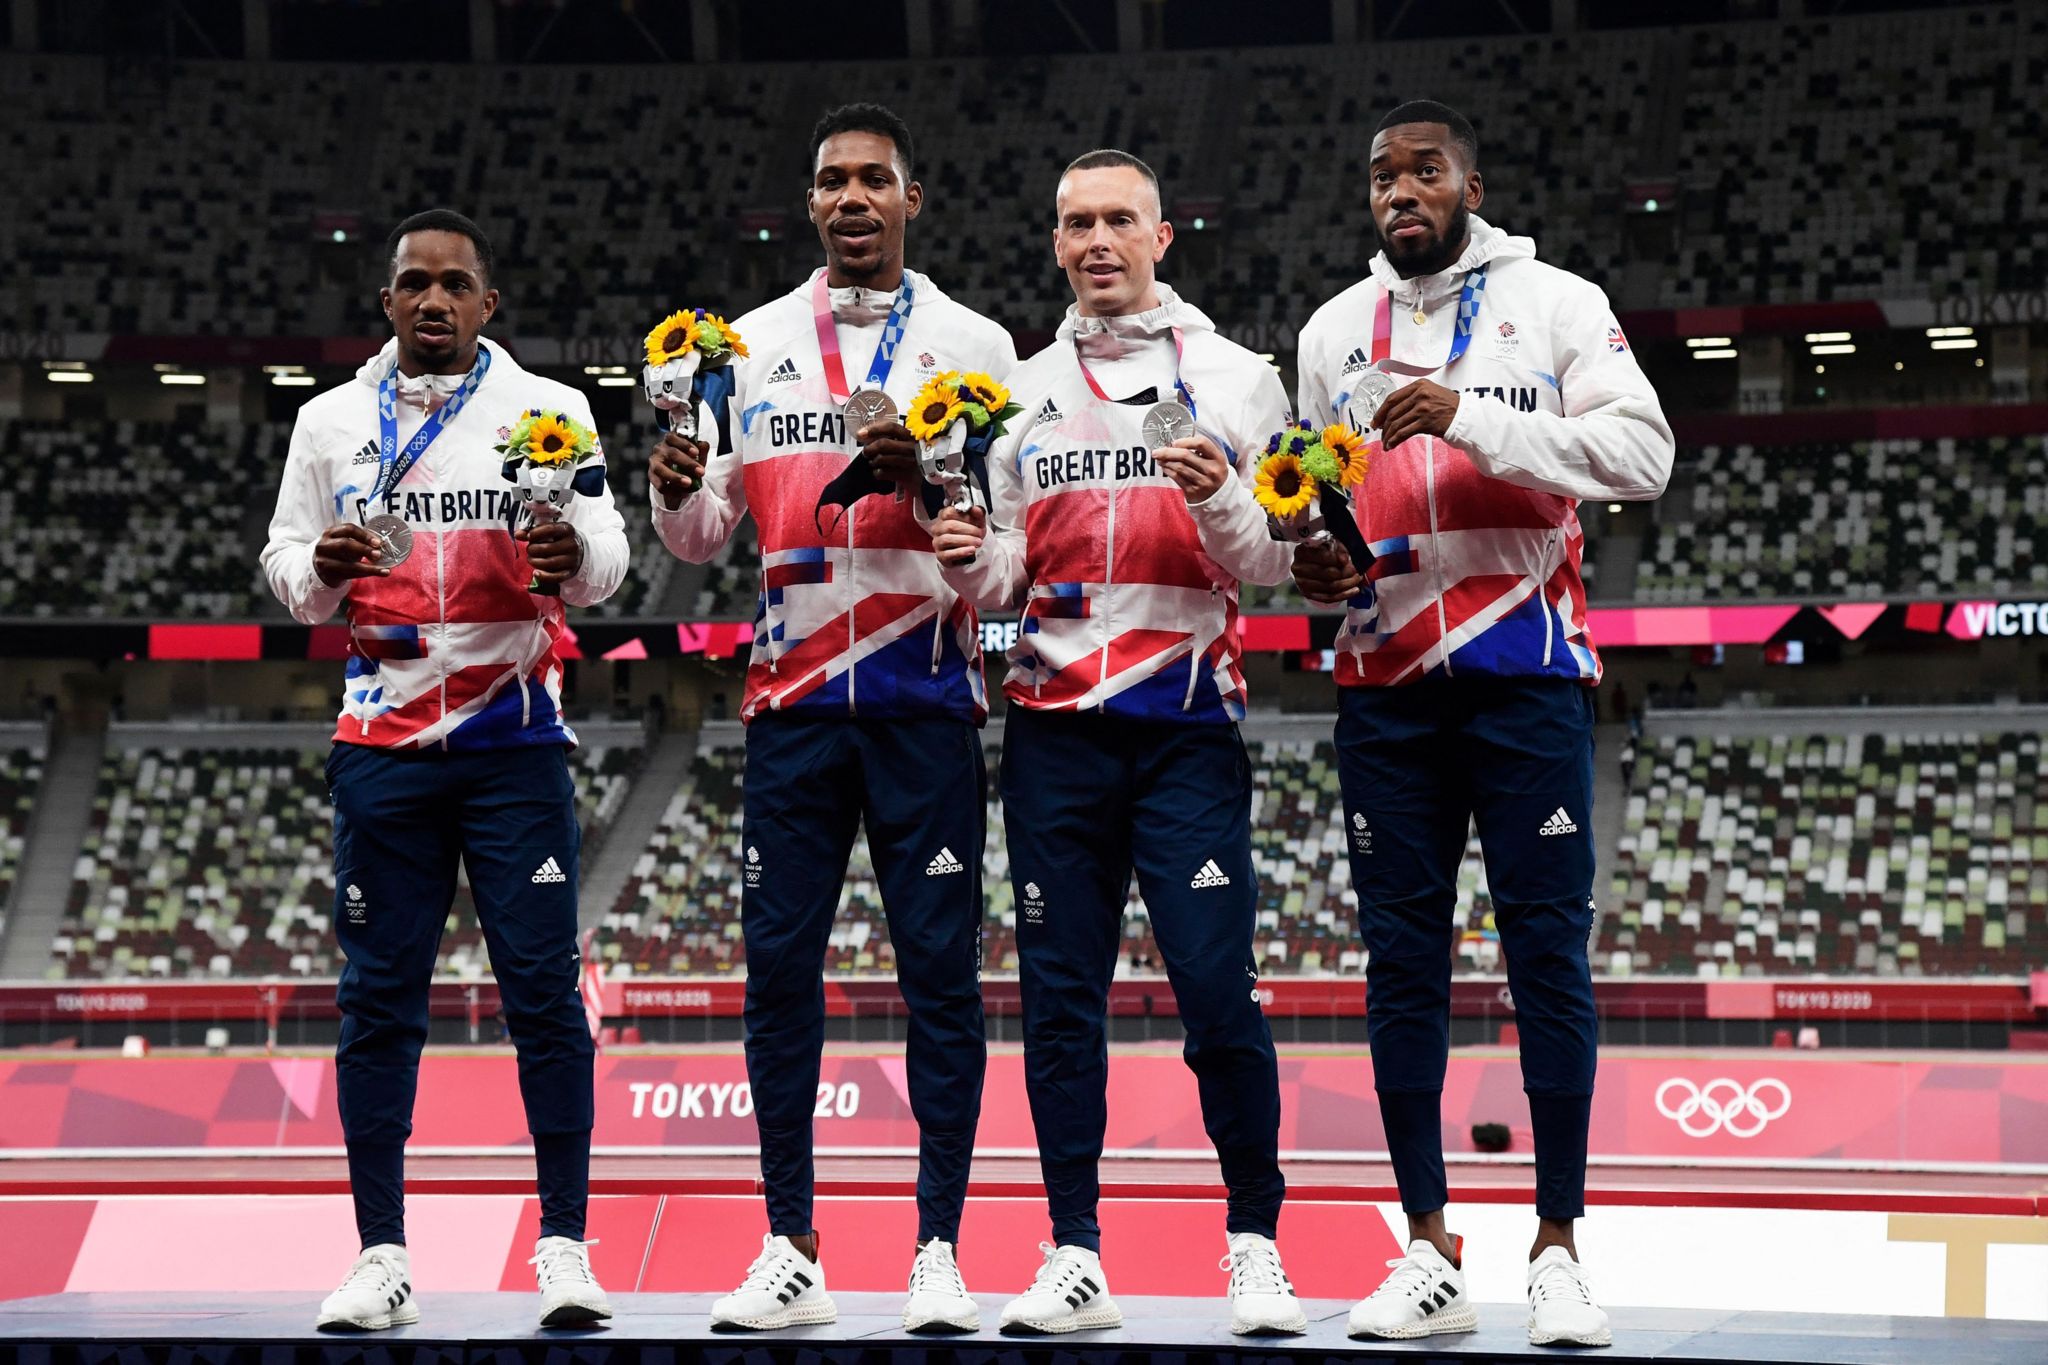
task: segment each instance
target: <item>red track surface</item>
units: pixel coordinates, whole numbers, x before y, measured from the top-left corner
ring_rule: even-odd
[[[1589,1179],[1589,1204],[1855,1210],[2048,1216],[2048,1179],[2037,1175],[1685,1168],[1597,1166]],[[347,1193],[346,1169],[340,1157],[266,1156],[246,1157],[39,1159],[0,1162],[0,1195],[64,1196]],[[726,1194],[758,1192],[758,1163],[751,1157],[629,1155],[595,1157],[591,1185],[593,1194]],[[522,1153],[503,1156],[415,1156],[408,1161],[408,1191],[413,1194],[523,1194],[532,1192],[532,1159]],[[1216,1166],[1200,1160],[1108,1160],[1102,1164],[1103,1196],[1108,1199],[1209,1197],[1222,1193]],[[1383,1162],[1291,1163],[1287,1170],[1290,1199],[1371,1202],[1397,1199],[1390,1168]],[[820,1158],[816,1166],[820,1195],[910,1197],[916,1166],[910,1158]],[[1526,1203],[1534,1197],[1529,1167],[1519,1165],[1453,1165],[1450,1170],[1454,1203]],[[1036,1161],[1013,1158],[978,1159],[971,1194],[980,1197],[1029,1197],[1043,1193]]]

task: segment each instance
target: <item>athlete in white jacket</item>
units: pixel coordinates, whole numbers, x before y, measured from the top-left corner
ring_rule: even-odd
[[[1130,154],[1104,149],[1077,158],[1059,182],[1054,247],[1077,298],[1053,345],[1019,366],[1011,385],[1021,416],[990,457],[993,519],[947,511],[933,524],[933,542],[950,581],[982,605],[1025,607],[1011,666],[1001,783],[1017,904],[1027,1086],[1056,1243],[1029,1289],[1004,1308],[1005,1332],[1067,1332],[1120,1322],[1102,1267],[1098,1169],[1106,1125],[1104,1017],[1128,885],[1136,874],[1188,1037],[1185,1051],[1228,1193],[1226,1224],[1233,1330],[1244,1334],[1306,1330],[1274,1241],[1286,1185],[1277,1160],[1279,1105],[1276,1059],[1251,956],[1258,899],[1250,837],[1251,769],[1235,723],[1243,713],[1236,607],[1239,578],[1278,582],[1290,555],[1270,537],[1248,486],[1250,457],[1288,423],[1283,388],[1265,360],[1216,334],[1208,319],[1154,277],[1172,237],[1152,171]],[[1162,445],[1145,429],[1149,410],[1191,420],[1196,435]]]
[[[887,108],[857,103],[828,112],[812,131],[809,202],[825,261],[802,285],[736,321],[750,355],[740,363],[722,450],[670,433],[649,456],[653,524],[667,547],[685,560],[709,560],[749,513],[759,529],[762,581],[742,717],[747,723],[743,821],[747,1052],[770,1233],[739,1287],[711,1305],[714,1325],[765,1330],[833,1320],[814,1212],[813,1111],[825,1030],[819,978],[853,843],[863,825],[880,883],[909,1020],[905,1065],[909,1103],[920,1128],[917,1241],[902,1320],[909,1331],[972,1331],[980,1321],[955,1259],[987,1054],[979,982],[987,782],[978,728],[987,714],[976,613],[942,578],[919,512],[914,446],[900,420],[850,421],[843,411],[854,389],[883,391],[901,412],[936,371],[981,371],[1001,381],[1015,361],[1009,334],[904,266],[906,228],[923,204],[909,129]]]
[[[601,450],[579,467],[578,493],[561,522],[514,533],[518,504],[495,446],[524,412],[537,409],[591,422],[581,393],[531,373],[477,334],[496,308],[490,243],[474,222],[444,209],[405,220],[390,238],[391,276],[381,298],[396,335],[353,381],[315,397],[300,412],[262,561],[273,589],[299,620],[314,625],[345,605],[351,630],[345,699],[326,773],[334,810],[334,927],[347,960],[336,991],[342,1022],[335,1077],[362,1253],[317,1316],[319,1328],[375,1329],[418,1321],[404,1228],[403,1164],[438,945],[461,867],[468,874],[517,1055],[521,1094],[536,1152],[541,1238],[535,1248],[543,1325],[573,1325],[611,1316],[584,1243],[593,1101],[593,1045],[578,995],[577,879],[580,836],[566,751],[575,738],[561,717],[562,603],[594,604],[616,589],[628,558],[623,525],[606,489]],[[532,577],[560,585],[560,597],[528,591]],[[411,553],[393,565],[384,553],[407,543]],[[382,516],[378,535],[361,523]]]
[[[1447,1231],[1441,1133],[1456,876],[1471,823],[1478,823],[1516,1014],[1535,1151],[1538,1227],[1528,1275],[1530,1341],[1606,1345],[1612,1334],[1576,1256],[1572,1223],[1582,1214],[1597,1027],[1586,948],[1593,921],[1592,737],[1599,659],[1587,634],[1577,499],[1649,499],[1663,490],[1673,456],[1670,428],[1599,288],[1536,259],[1534,245],[1477,219],[1483,192],[1472,125],[1446,106],[1417,101],[1384,118],[1370,150],[1371,202],[1380,245],[1367,278],[1322,306],[1301,333],[1299,398],[1303,417],[1382,433],[1355,508],[1372,563],[1353,566],[1340,545],[1301,550],[1295,576],[1311,599],[1347,603],[1338,649],[1339,719],[1335,736],[1368,971],[1368,1024],[1381,1117],[1410,1229],[1409,1253],[1349,1320],[1353,1335],[1406,1338],[1473,1328],[1456,1238]]]

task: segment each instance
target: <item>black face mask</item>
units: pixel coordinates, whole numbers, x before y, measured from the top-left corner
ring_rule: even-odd
[[[1406,278],[1436,274],[1452,266],[1462,253],[1469,235],[1470,212],[1461,198],[1443,237],[1434,252],[1427,256],[1405,259],[1397,254],[1393,244],[1375,222],[1375,233],[1381,248],[1390,263]]]

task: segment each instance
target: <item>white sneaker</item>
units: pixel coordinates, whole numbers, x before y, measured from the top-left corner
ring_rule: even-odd
[[[535,1254],[528,1263],[536,1267],[537,1283],[542,1296],[540,1323],[543,1327],[571,1326],[609,1319],[614,1313],[590,1266],[587,1248],[597,1243],[555,1236],[540,1238],[535,1245]]]
[[[1372,1294],[1354,1306],[1348,1318],[1348,1336],[1394,1339],[1410,1339],[1436,1334],[1477,1330],[1476,1311],[1467,1296],[1463,1272],[1444,1257],[1425,1238],[1412,1241],[1406,1256],[1386,1262],[1391,1273]]]
[[[1551,1246],[1530,1263],[1526,1277],[1529,1301],[1528,1338],[1533,1345],[1563,1344],[1585,1346],[1611,1346],[1612,1334],[1607,1314],[1595,1303],[1587,1271],[1561,1246]]]
[[[764,1236],[763,1250],[749,1268],[741,1285],[732,1293],[717,1300],[711,1308],[711,1326],[759,1330],[774,1330],[802,1324],[826,1323],[836,1321],[836,1305],[827,1293],[821,1263],[810,1260],[783,1235]]]
[[[909,1293],[902,1315],[903,1326],[910,1332],[941,1331],[975,1332],[980,1326],[978,1307],[967,1291],[957,1264],[954,1245],[934,1238],[919,1249],[910,1272]]]
[[[1270,1238],[1254,1233],[1238,1233],[1228,1238],[1229,1252],[1218,1265],[1230,1273],[1228,1292],[1232,1308],[1231,1332],[1242,1335],[1296,1334],[1306,1332],[1308,1322],[1282,1267],[1276,1245]]]
[[[340,1287],[322,1301],[315,1329],[328,1329],[372,1331],[416,1323],[420,1317],[410,1281],[409,1252],[402,1244],[378,1244],[361,1251]]]
[[[1041,1242],[1040,1249],[1045,1259],[1030,1288],[1005,1306],[1001,1318],[1001,1331],[1007,1334],[1057,1334],[1083,1330],[1121,1327],[1122,1314],[1109,1295],[1098,1254],[1083,1247],[1067,1245],[1055,1247]]]

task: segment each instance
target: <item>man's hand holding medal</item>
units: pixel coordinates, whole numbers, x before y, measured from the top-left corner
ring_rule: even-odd
[[[387,563],[389,551],[385,540],[363,526],[348,522],[341,522],[328,527],[315,544],[313,564],[317,577],[330,588],[339,587],[351,580],[369,577],[389,577],[394,566]]]
[[[865,388],[852,393],[843,409],[847,425],[872,473],[880,481],[897,485],[900,489],[913,483],[919,478],[918,444],[888,395],[878,388]]]

